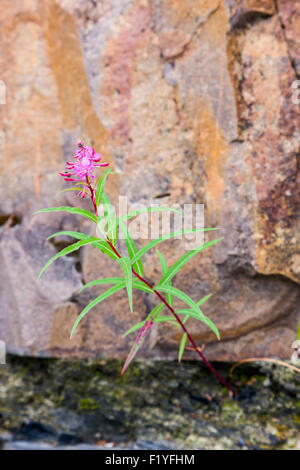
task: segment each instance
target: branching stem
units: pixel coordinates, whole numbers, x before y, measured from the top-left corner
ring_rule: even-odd
[[[236,395],[236,391],[221,377],[212,365],[206,358],[204,354],[200,351],[192,337],[187,330],[184,324],[176,313],[172,307],[158,291],[153,288],[152,284],[145,279],[141,276],[132,268],[132,273],[141,281],[150,288],[151,288],[156,295],[164,304],[169,310],[175,318],[184,332],[186,333],[189,340],[194,349],[198,354],[199,356],[221,384],[227,388],[233,395]],[[92,187],[88,177],[86,177],[88,187],[90,191],[91,195],[91,199],[93,203],[95,214],[98,215],[97,207],[95,201],[95,191]],[[106,234],[106,238],[107,242],[116,255],[120,259],[122,257],[118,250],[114,246]]]

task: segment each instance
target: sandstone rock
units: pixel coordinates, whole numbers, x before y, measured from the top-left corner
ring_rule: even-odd
[[[278,0],[278,10],[279,16],[281,21],[288,47],[288,51],[299,78],[300,72],[300,51],[299,53],[300,45],[299,31],[300,23],[300,6],[299,2],[293,2],[289,1],[287,2],[283,0]]]
[[[252,21],[262,16],[274,15],[276,11],[275,3],[274,0],[226,0],[226,3],[229,10],[230,23],[232,27],[240,26],[244,26],[249,20]]]
[[[64,0],[5,2],[0,14],[2,52],[0,56],[0,78],[5,85],[6,104],[0,104],[1,133],[0,138],[0,222],[1,288],[0,339],[5,339],[9,351],[24,354],[58,356],[125,356],[133,339],[120,337],[134,323],[144,318],[156,302],[139,292],[134,299],[134,313],[130,315],[125,292],[121,292],[91,310],[81,323],[71,342],[68,336],[74,320],[83,307],[104,289],[95,287],[78,294],[82,284],[101,276],[118,275],[120,269],[90,247],[83,248],[78,256],[58,260],[37,283],[37,275],[43,265],[67,240],[45,241],[51,233],[64,229],[93,231],[81,218],[65,214],[31,215],[35,210],[48,206],[88,204],[69,192],[57,194],[63,187],[63,181],[57,174],[74,151],[77,140],[84,140],[101,152],[117,173],[108,179],[108,195],[117,203],[119,191],[130,203],[205,204],[205,225],[221,227],[223,242],[192,259],[173,283],[197,300],[210,292],[215,293],[202,310],[217,323],[223,340],[219,344],[207,328],[190,320],[188,324],[198,343],[205,343],[209,359],[236,360],[250,355],[290,357],[290,347],[295,335],[299,305],[299,219],[300,211],[299,186],[300,106],[294,103],[292,85],[299,76],[298,37],[299,10],[294,1],[172,0],[117,0],[98,2]],[[176,357],[180,336],[178,328],[161,328],[154,327],[141,353],[148,357]],[[177,240],[160,245],[170,264],[185,252],[184,242]],[[161,274],[155,251],[145,255],[144,266],[148,278],[156,282]],[[137,241],[140,247],[146,240]]]

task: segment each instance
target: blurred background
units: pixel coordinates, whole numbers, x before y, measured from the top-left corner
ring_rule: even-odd
[[[187,435],[179,436],[185,421],[170,421],[160,437],[163,447],[178,438],[182,445],[211,448],[219,435],[223,447],[279,446],[288,439],[280,434],[272,420],[284,421],[291,447],[299,442],[299,409],[296,405],[299,385],[293,371],[286,380],[277,369],[259,364],[239,378],[246,389],[243,408],[235,402],[224,402],[224,393],[206,373],[193,353],[186,351],[183,365],[164,360],[177,358],[180,334],[177,328],[154,327],[138,356],[149,360],[134,367],[123,380],[117,372],[134,338],[121,336],[130,326],[146,317],[155,304],[144,294],[134,295],[134,314],[129,314],[128,301],[123,291],[92,309],[80,324],[71,342],[69,336],[73,323],[84,306],[102,291],[96,288],[79,293],[82,285],[97,278],[119,275],[117,268],[91,247],[83,247],[79,254],[56,261],[38,282],[37,275],[46,261],[71,241],[60,239],[45,241],[50,234],[60,230],[90,231],[90,225],[79,217],[64,213],[32,215],[34,211],[45,207],[71,205],[90,206],[71,192],[58,193],[67,186],[58,174],[74,154],[79,140],[93,146],[116,172],[108,178],[107,193],[116,204],[119,194],[127,196],[129,203],[205,204],[205,226],[220,227],[222,242],[193,258],[177,277],[174,284],[196,299],[214,293],[203,309],[218,327],[222,338],[219,343],[210,330],[190,320],[189,329],[198,344],[206,344],[205,352],[210,361],[238,361],[248,357],[290,359],[300,313],[300,239],[299,235],[300,191],[300,2],[290,0],[1,0],[0,19],[0,225],[0,340],[4,341],[10,360],[0,367],[4,388],[0,410],[0,423],[9,442],[12,430],[22,440],[45,431],[51,442],[63,433],[71,437],[59,440],[62,445],[82,441],[135,440],[140,426],[153,430],[153,434],[142,433],[142,442],[151,441],[165,418],[164,412],[153,418],[157,425],[141,423],[130,406],[158,410],[160,405],[148,398],[140,402],[127,391],[142,383],[146,391],[153,381],[159,389],[160,370],[168,369],[165,374],[166,414],[184,415],[192,427]],[[272,393],[280,402],[270,418],[267,434],[262,433],[258,445],[252,437],[267,427],[265,422],[242,436],[238,430],[232,443],[224,430],[229,422],[239,426],[257,416],[259,403],[268,406]],[[147,278],[155,282],[161,277],[156,250],[146,255],[144,265]],[[170,265],[184,253],[184,242],[174,241],[160,245]],[[200,442],[198,424],[212,417],[212,427],[219,425],[219,411],[227,422]],[[45,380],[58,375],[60,382],[54,399],[45,393]],[[118,394],[102,403],[95,389],[102,384],[104,394],[115,388],[128,402],[126,406]],[[73,397],[75,383],[79,388],[80,377],[85,377],[93,392],[78,390],[79,399]],[[62,394],[68,377],[72,376],[69,395]],[[188,389],[185,405],[176,393]],[[120,426],[125,428],[122,438],[113,435]],[[115,415],[111,403],[122,403]],[[252,408],[249,404],[256,392],[256,401]],[[226,376],[227,365],[218,365]],[[89,429],[78,438],[78,429]],[[190,387],[197,390],[190,399]]]

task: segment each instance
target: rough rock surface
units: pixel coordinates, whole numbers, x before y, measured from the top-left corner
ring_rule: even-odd
[[[253,450],[258,449],[300,449],[300,374],[281,366],[261,362],[241,365],[233,371],[233,378],[239,394],[234,399],[215,381],[202,363],[188,361],[179,366],[173,361],[135,362],[124,376],[120,374],[122,362],[115,360],[102,361],[9,357],[6,365],[0,367],[0,448],[2,443],[5,449],[44,449],[71,446],[75,448],[106,448],[155,449],[233,449]],[[229,374],[230,364],[220,364],[216,366],[224,378]]]
[[[94,145],[117,172],[108,183],[108,193],[116,203],[118,192],[128,197],[129,203],[205,204],[205,224],[222,228],[223,242],[194,258],[177,277],[175,283],[196,299],[210,292],[214,293],[203,311],[217,323],[223,340],[218,344],[210,331],[190,320],[191,331],[199,344],[205,343],[209,359],[232,360],[250,356],[271,356],[289,357],[299,315],[300,249],[299,232],[300,198],[299,186],[300,106],[293,102],[293,84],[299,77],[299,5],[292,0],[109,0],[58,0],[15,2],[3,0],[0,15],[0,78],[6,87],[6,104],[0,104],[0,223],[1,295],[0,334],[9,351],[21,354],[57,356],[125,356],[132,340],[120,336],[130,325],[143,318],[154,303],[141,293],[135,297],[134,313],[130,315],[125,293],[119,294],[90,311],[70,342],[69,332],[78,313],[100,290],[78,291],[84,282],[119,271],[89,247],[52,265],[39,282],[35,280],[41,267],[63,244],[62,240],[44,241],[48,235],[61,229],[91,230],[79,217],[63,214],[32,216],[34,210],[55,205],[77,205],[79,200],[68,192],[57,195],[64,185],[57,173],[72,154],[79,139]],[[143,352],[147,357],[175,357],[180,337],[178,329],[154,328]],[[171,264],[184,252],[184,242],[176,241],[160,246]],[[156,282],[159,278],[158,260],[154,252],[145,257],[146,276]]]

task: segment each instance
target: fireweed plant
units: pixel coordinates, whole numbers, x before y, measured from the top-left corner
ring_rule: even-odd
[[[78,250],[83,246],[91,245],[116,262],[120,264],[125,277],[113,277],[95,280],[84,285],[81,290],[97,285],[105,284],[112,285],[108,290],[97,297],[86,306],[76,320],[73,326],[70,337],[72,336],[78,324],[93,307],[122,289],[127,288],[130,311],[133,311],[133,289],[142,290],[156,297],[159,302],[148,315],[146,319],[129,329],[123,336],[139,331],[122,369],[123,374],[143,343],[152,328],[153,324],[163,322],[178,326],[183,332],[180,344],[178,357],[180,362],[188,340],[195,351],[214,375],[230,392],[234,393],[233,389],[217,372],[198,347],[186,327],[186,323],[190,318],[194,318],[202,322],[214,332],[218,339],[220,339],[219,331],[213,322],[208,317],[204,315],[200,307],[212,294],[206,296],[196,302],[185,293],[172,285],[172,279],[192,257],[218,242],[221,238],[205,243],[187,252],[169,268],[163,254],[157,251],[162,273],[162,277],[155,287],[145,279],[142,258],[149,250],[164,241],[180,235],[195,232],[200,230],[205,231],[216,230],[211,228],[206,228],[177,231],[151,241],[145,246],[138,250],[127,228],[127,221],[143,212],[162,211],[168,210],[178,212],[172,208],[152,206],[138,211],[130,212],[117,218],[114,208],[104,190],[106,179],[112,169],[107,168],[102,175],[96,180],[93,173],[96,168],[107,167],[109,163],[101,163],[102,156],[93,149],[79,141],[77,150],[72,162],[66,162],[66,171],[60,174],[68,182],[75,182],[74,187],[63,190],[76,190],[81,198],[90,197],[93,207],[93,213],[85,209],[74,207],[54,207],[39,210],[35,213],[56,212],[65,212],[81,215],[97,225],[102,237],[94,237],[84,233],[69,231],[61,231],[51,235],[48,239],[62,235],[72,237],[79,241],[64,248],[48,261],[39,274],[39,278],[46,269],[57,259]],[[117,243],[120,230],[124,239],[128,253],[125,255],[121,253]],[[178,298],[186,304],[186,308],[176,309],[172,306],[174,297]],[[160,315],[165,309],[169,310],[169,315]]]

